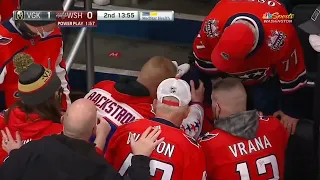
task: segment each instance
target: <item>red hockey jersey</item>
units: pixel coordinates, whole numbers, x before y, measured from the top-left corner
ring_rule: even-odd
[[[17,86],[18,79],[18,75],[15,71],[17,65],[13,63],[13,57],[18,53],[23,52],[29,54],[33,57],[35,62],[40,64],[56,72],[61,81],[61,85],[64,89],[64,92],[62,108],[64,111],[67,107],[67,105],[71,103],[69,96],[70,93],[68,85],[67,73],[65,67],[65,63],[62,59],[63,53],[63,45],[61,33],[58,28],[47,37],[42,39],[39,37],[30,40],[24,39],[24,37],[20,34],[12,20],[3,22],[0,26],[0,74],[0,79],[1,89],[5,91],[6,106],[9,107],[15,102],[18,97],[17,92],[18,84]]]
[[[204,114],[203,125],[201,133],[204,134],[208,132],[211,132],[214,128],[213,124],[214,116],[211,105],[206,104],[204,107]]]
[[[147,118],[151,118],[155,116],[152,105],[153,100],[150,96],[139,97],[131,96],[127,94],[123,94],[117,91],[114,86],[115,82],[106,80],[108,81],[102,81],[96,84],[85,97],[86,98],[92,100],[97,105],[98,111],[99,116],[105,117],[108,121],[114,125],[119,126],[133,121],[137,119]]]
[[[13,11],[18,9],[19,7],[19,0],[1,0],[0,3],[0,22],[2,22],[8,20],[12,17],[13,13]]]
[[[98,83],[89,91],[85,97],[86,98],[93,101],[96,105],[98,110],[98,116],[102,117],[107,120],[111,127],[111,130],[107,138],[105,147],[107,146],[111,138],[119,126],[132,122],[138,119],[147,118],[151,118],[155,116],[152,105],[153,99],[148,96],[135,96],[127,94],[124,94],[118,91],[115,87],[116,83],[115,82],[106,80],[107,81],[102,81]],[[94,137],[90,139],[93,143]]]
[[[231,72],[225,72],[231,75],[242,79],[246,85],[255,84],[264,81],[270,76],[274,75],[275,73],[279,75],[281,86],[283,92],[290,92],[306,85],[306,71],[304,61],[303,51],[301,45],[294,27],[291,23],[293,15],[289,15],[284,6],[276,0],[256,1],[258,0],[221,0],[216,5],[209,15],[205,18],[200,31],[194,41],[193,48],[193,54],[196,60],[196,66],[202,70],[211,73],[219,72],[211,61],[211,53],[219,41],[224,29],[239,19],[243,19],[252,23],[259,31],[256,47],[246,59],[247,63],[245,67],[241,67]]]
[[[50,120],[44,120],[39,117],[39,115],[35,114],[29,114],[28,116],[23,112],[19,109],[17,108],[12,110],[10,114],[8,123],[7,124],[4,122],[4,118],[3,114],[0,114],[0,130],[4,130],[5,127],[8,127],[10,131],[15,139],[15,135],[16,131],[19,131],[23,142],[25,144],[33,140],[38,140],[45,136],[48,136],[54,134],[59,134],[61,133],[63,129],[63,125],[59,123],[54,123]],[[1,165],[8,155],[1,147],[0,150],[0,165]],[[0,140],[2,143],[2,136],[0,136]]]
[[[233,136],[222,130],[216,129],[202,137],[200,140],[200,144],[205,154],[206,160],[207,175],[209,180],[236,180],[234,179],[249,180],[283,179],[284,173],[284,168],[285,152],[289,135],[279,120],[273,117],[264,117],[259,120],[258,130],[255,138],[249,140]]]
[[[159,180],[163,179],[168,180],[200,180],[205,179],[206,175],[205,168],[205,162],[203,154],[199,145],[194,139],[184,133],[177,127],[170,122],[162,119],[155,118],[151,120],[145,119],[121,126],[118,129],[112,138],[108,147],[106,155],[107,160],[121,175],[125,175],[127,170],[130,165],[132,155],[128,137],[130,132],[134,135],[136,140],[138,139],[140,135],[146,128],[151,127],[160,126],[162,132],[159,138],[163,137],[166,139],[157,146],[151,156],[152,159],[150,163],[150,173],[153,180]]]

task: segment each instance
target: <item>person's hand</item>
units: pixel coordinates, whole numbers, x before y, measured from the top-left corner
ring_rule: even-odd
[[[190,67],[190,64],[186,63],[182,64],[177,67],[177,71],[176,78],[180,78],[189,71]]]
[[[172,61],[172,62],[176,68],[177,69],[177,73],[175,77],[177,78],[181,78],[184,74],[188,72],[190,68],[190,64],[186,63],[179,65],[178,65],[177,61]]]
[[[101,137],[106,138],[109,134],[111,130],[111,126],[110,125],[103,117],[99,117],[98,120],[96,128],[96,137]]]
[[[177,61],[172,61],[172,62],[177,69],[178,69],[178,65]]]
[[[195,84],[193,80],[190,81],[191,91],[191,97],[192,95],[191,100],[192,102],[203,103],[204,98],[204,94],[205,90],[203,82],[199,80],[199,85],[198,89],[195,89]]]
[[[284,126],[288,132],[289,133],[292,135],[295,134],[296,128],[298,121],[298,119],[293,118],[285,114],[284,114],[281,110],[276,112],[272,115],[275,117],[279,117],[281,118],[281,122]]]
[[[12,150],[17,149],[18,149],[23,145],[21,137],[19,132],[17,130],[16,135],[16,140],[14,140],[8,128],[6,126],[5,131],[1,129],[2,139],[2,149],[6,151],[9,154]]]
[[[135,138],[130,132],[130,144],[132,151],[133,154],[135,155],[139,155],[150,156],[152,152],[156,147],[156,146],[164,140],[164,137],[158,140],[157,139],[161,133],[160,125],[155,127],[150,127],[145,130],[142,134],[140,138],[136,141],[135,142]]]

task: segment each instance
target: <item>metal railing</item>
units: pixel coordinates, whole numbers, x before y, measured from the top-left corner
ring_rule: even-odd
[[[67,57],[66,62],[66,68],[68,72],[69,72],[71,68],[74,61],[75,57],[84,38],[85,36],[85,46],[86,60],[87,84],[87,90],[89,91],[92,87],[94,84],[94,69],[93,48],[93,43],[92,30],[91,28],[83,27],[79,32],[79,33],[76,38],[75,42],[72,47]],[[74,0],[65,0],[64,3],[64,11],[66,11],[70,9],[74,2]],[[92,10],[92,0],[85,0],[85,10]]]

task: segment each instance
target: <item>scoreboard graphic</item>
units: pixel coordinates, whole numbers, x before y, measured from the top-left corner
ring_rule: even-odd
[[[98,25],[98,21],[103,21],[107,20],[114,21],[174,21],[174,11],[55,11],[57,12],[51,11],[14,11],[14,20],[29,21],[51,21],[56,23],[60,27],[95,27]]]

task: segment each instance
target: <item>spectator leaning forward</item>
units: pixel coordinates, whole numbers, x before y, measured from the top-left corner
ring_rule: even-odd
[[[97,147],[103,148],[107,136],[111,129],[108,123],[100,118],[97,118],[97,110],[95,105],[91,100],[85,99],[79,99],[71,104],[61,119],[61,121],[64,126],[62,134],[47,136],[37,141],[33,141],[27,144],[22,146],[22,142],[19,133],[16,134],[16,141],[12,136],[9,130],[1,131],[2,137],[7,141],[6,145],[2,140],[2,146],[10,155],[0,168],[0,180],[7,180],[147,180],[151,179],[149,164],[150,164],[150,155],[158,144],[163,141],[163,138],[156,140],[161,133],[161,129],[153,129],[149,126],[142,134],[140,139],[135,141],[134,136],[130,137],[130,144],[133,154],[130,167],[127,174],[123,177],[105,161],[102,155],[96,152]],[[92,136],[92,132],[96,134],[96,147],[88,139]],[[98,139],[102,140],[99,143]]]
[[[60,111],[59,102],[61,98],[62,91],[61,90],[61,82],[55,72],[45,68],[39,64],[33,64],[25,65],[25,70],[21,69],[18,82],[18,94],[20,98],[10,107],[0,115],[0,130],[4,130],[6,126],[13,135],[17,130],[21,134],[23,145],[33,140],[37,140],[49,135],[61,133],[63,128],[60,122],[61,115]],[[8,155],[1,147],[0,150],[0,166]],[[25,57],[20,60],[25,60],[32,57],[25,55]],[[0,140],[2,140],[1,136]]]

